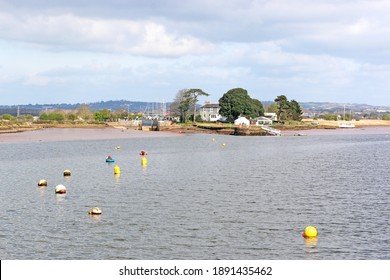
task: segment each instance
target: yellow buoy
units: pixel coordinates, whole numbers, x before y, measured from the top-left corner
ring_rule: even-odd
[[[313,226],[307,226],[304,231],[302,235],[305,237],[316,237],[317,235],[317,231],[315,227]]]
[[[141,165],[144,166],[148,165],[147,164],[147,159],[144,157],[142,157],[141,161]]]
[[[212,138],[213,143],[215,140],[215,138]]]
[[[100,215],[102,212],[100,208],[96,207],[93,208],[87,212],[91,215]]]
[[[43,179],[41,179],[40,181],[39,179],[38,186],[41,187],[46,187],[47,185],[47,181]]]
[[[71,175],[71,171],[69,170],[65,170],[63,173],[64,176],[70,176]]]
[[[117,165],[115,165],[114,168],[114,174],[120,174],[120,167]]]
[[[226,147],[226,143],[224,143],[223,142],[222,147]]]
[[[115,148],[119,150],[120,148],[120,146],[118,146]]]

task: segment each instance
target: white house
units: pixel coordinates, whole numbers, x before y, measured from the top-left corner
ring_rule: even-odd
[[[244,117],[241,117],[237,118],[234,122],[235,125],[245,126],[249,126],[250,125],[250,121],[246,118]]]
[[[265,117],[272,120],[272,121],[276,122],[278,121],[277,116],[277,114],[275,113],[264,113],[264,117]]]
[[[264,117],[259,117],[255,119],[252,122],[252,124],[259,125],[272,125],[273,121],[271,119]]]
[[[219,113],[220,108],[219,104],[216,104],[206,103],[204,106],[200,107],[199,113],[203,121],[214,122],[218,121],[218,120],[222,119],[222,117]]]

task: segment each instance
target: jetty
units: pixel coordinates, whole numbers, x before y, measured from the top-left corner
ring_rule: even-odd
[[[281,131],[277,129],[269,127],[270,126],[263,125],[260,127],[268,133],[268,134],[276,136],[280,136],[281,135]]]

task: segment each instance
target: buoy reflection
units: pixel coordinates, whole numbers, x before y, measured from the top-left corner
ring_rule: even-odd
[[[317,238],[315,237],[312,237],[308,238],[304,238],[306,247],[309,248],[315,248],[317,245]]]
[[[116,186],[117,185],[119,185],[120,181],[120,174],[114,174],[114,178]]]
[[[100,221],[102,216],[103,215],[88,215],[94,219],[92,220],[99,221]]]

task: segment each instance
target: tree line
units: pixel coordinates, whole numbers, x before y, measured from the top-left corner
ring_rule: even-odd
[[[256,118],[264,115],[265,110],[262,102],[257,99],[252,98],[244,88],[235,88],[226,92],[219,100],[219,114],[224,117],[225,117],[228,122],[232,122],[240,116],[251,118]],[[196,106],[199,96],[209,96],[209,94],[199,89],[182,89],[177,94],[171,106],[171,112],[175,115],[180,117],[180,122],[186,122],[191,119],[195,122],[201,116],[196,116]],[[294,100],[289,101],[285,95],[280,95],[275,98],[274,103],[268,107],[268,112],[272,112],[276,113],[279,121],[283,123],[290,120],[299,121],[302,119],[302,109],[298,102]]]
[[[133,113],[125,109],[120,109],[116,111],[112,111],[108,109],[104,109],[96,111],[92,111],[89,105],[84,104],[79,106],[79,108],[74,110],[55,110],[45,111],[41,112],[38,118],[38,121],[43,122],[48,122],[52,121],[59,122],[103,122],[116,120],[121,119],[138,119],[142,118],[142,115]],[[18,117],[13,116],[10,114],[4,114],[0,116],[0,120],[11,122],[15,122],[19,121],[26,122],[30,122],[34,121],[34,117],[30,114],[26,115],[21,115]]]

